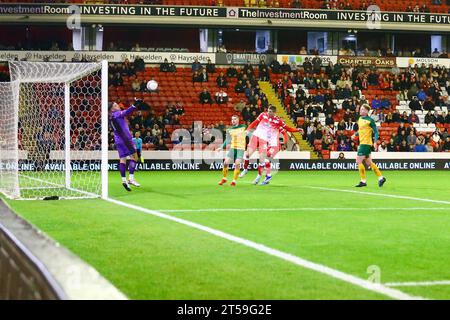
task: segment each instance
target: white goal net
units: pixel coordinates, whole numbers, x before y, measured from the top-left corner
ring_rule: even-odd
[[[63,63],[41,62],[14,62],[9,63],[11,83],[0,83],[0,191],[10,198],[37,199],[52,197],[64,198],[107,197],[107,63]]]

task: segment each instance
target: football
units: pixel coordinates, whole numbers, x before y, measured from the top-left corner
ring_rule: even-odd
[[[147,82],[147,89],[150,91],[154,91],[158,88],[158,84],[155,80],[151,80]]]

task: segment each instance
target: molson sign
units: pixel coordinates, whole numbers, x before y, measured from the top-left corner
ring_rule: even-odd
[[[343,64],[344,65],[352,65],[350,64],[357,65],[361,63],[364,66],[389,67],[394,67],[397,65],[396,58],[394,57],[370,57],[348,56],[339,56],[337,59],[339,63]]]
[[[438,66],[445,66],[446,68],[450,68],[450,59],[440,58],[430,58],[408,57],[400,57],[398,58],[397,59],[397,65],[402,68],[407,67],[410,65],[412,66],[416,65],[416,64],[420,66],[424,64],[428,67],[429,65]]]

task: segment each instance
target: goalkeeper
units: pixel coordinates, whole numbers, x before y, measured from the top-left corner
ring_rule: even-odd
[[[138,157],[136,149],[132,139],[132,135],[129,129],[126,117],[133,113],[137,109],[136,105],[141,102],[135,98],[135,104],[122,111],[120,107],[117,103],[113,103],[110,110],[110,124],[113,131],[115,144],[118,151],[120,160],[119,167],[120,174],[122,178],[122,185],[127,191],[131,191],[130,185],[138,187],[140,186],[134,178],[134,173]],[[126,179],[126,167],[127,157],[131,157],[129,164],[129,180]]]

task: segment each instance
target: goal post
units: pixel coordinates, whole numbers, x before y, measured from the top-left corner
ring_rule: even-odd
[[[55,196],[59,198],[85,198],[100,197],[107,198],[108,194],[108,66],[107,61],[96,63],[67,63],[11,61],[9,65],[11,82],[0,84],[0,191],[8,197],[16,199],[39,199]]]

